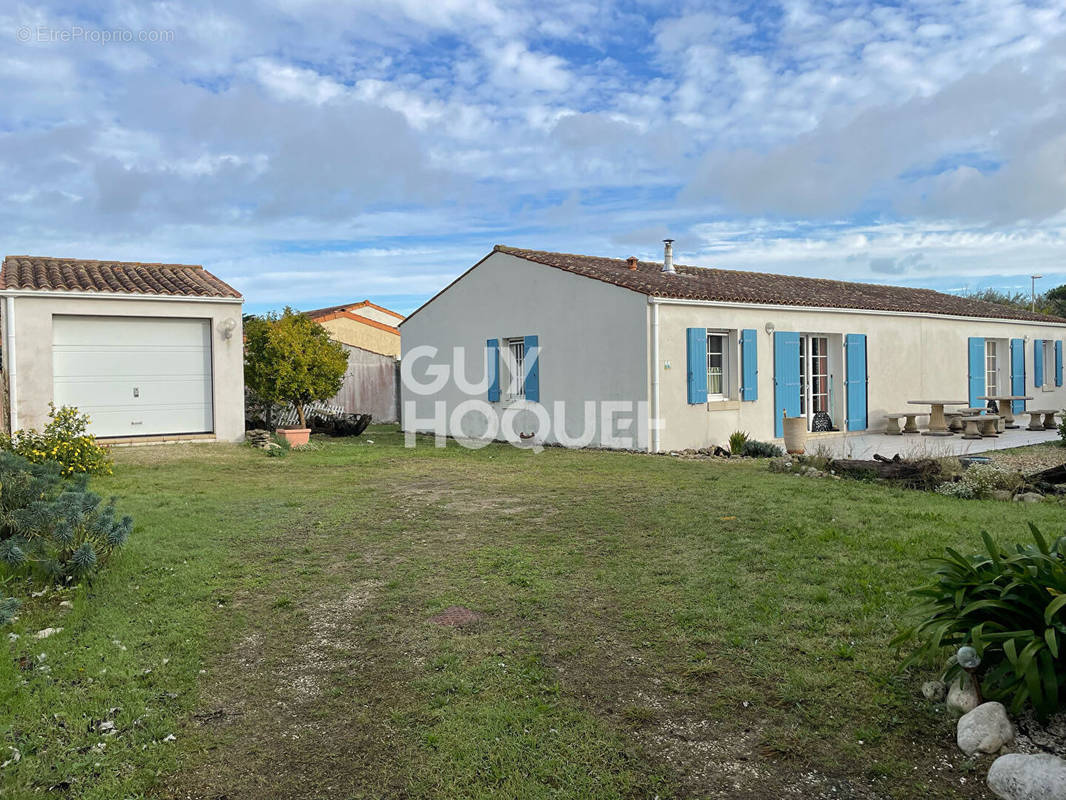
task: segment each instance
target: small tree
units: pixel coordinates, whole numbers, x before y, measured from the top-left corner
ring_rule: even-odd
[[[249,389],[264,401],[293,404],[302,427],[307,427],[304,406],[310,402],[327,400],[339,391],[347,366],[348,354],[340,344],[331,340],[327,331],[307,316],[286,307],[282,314],[271,313],[245,321],[245,382]]]

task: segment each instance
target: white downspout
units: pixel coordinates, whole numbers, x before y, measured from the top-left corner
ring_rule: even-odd
[[[16,377],[16,353],[15,340],[14,305],[15,297],[8,295],[5,299],[4,317],[6,330],[4,335],[3,350],[4,369],[7,373],[8,379],[10,426],[10,432],[13,433],[19,429],[18,420],[17,386]]]
[[[650,421],[651,439],[650,453],[658,453],[660,449],[660,437],[659,414],[660,405],[659,350],[659,307],[658,298],[649,295],[652,314],[651,325],[651,349],[652,353],[651,394],[651,417]]]

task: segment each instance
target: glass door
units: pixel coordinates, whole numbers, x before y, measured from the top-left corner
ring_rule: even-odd
[[[801,413],[807,418],[808,429],[810,429],[816,412],[829,412],[829,391],[830,383],[828,337],[813,335],[801,335],[800,340]]]

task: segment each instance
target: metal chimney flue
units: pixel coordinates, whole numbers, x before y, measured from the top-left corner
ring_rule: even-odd
[[[676,272],[673,262],[673,255],[672,251],[673,239],[664,239],[664,260],[662,270],[665,273],[675,274]]]

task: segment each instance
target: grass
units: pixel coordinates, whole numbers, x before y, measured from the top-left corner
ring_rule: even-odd
[[[29,600],[0,663],[0,760],[22,756],[0,770],[0,796],[153,797],[463,797],[764,797],[790,787],[806,796],[980,797],[982,782],[954,746],[951,721],[918,698],[919,674],[900,675],[888,644],[909,601],[904,591],[922,580],[920,560],[950,546],[976,551],[982,528],[1005,540],[1024,539],[1030,519],[1051,535],[1061,533],[1061,507],[958,500],[871,484],[770,474],[761,462],[703,462],[605,452],[436,449],[429,440],[408,451],[394,430],[378,428],[355,440],[326,441],[280,460],[243,447],[192,445],[119,450],[115,476],[93,481],[100,494],[116,494],[138,525],[123,555],[92,585]],[[433,625],[427,618],[454,604],[476,609],[483,619],[461,630]],[[64,630],[39,641],[32,634],[48,625]],[[114,720],[117,734],[100,733],[102,720]]]

